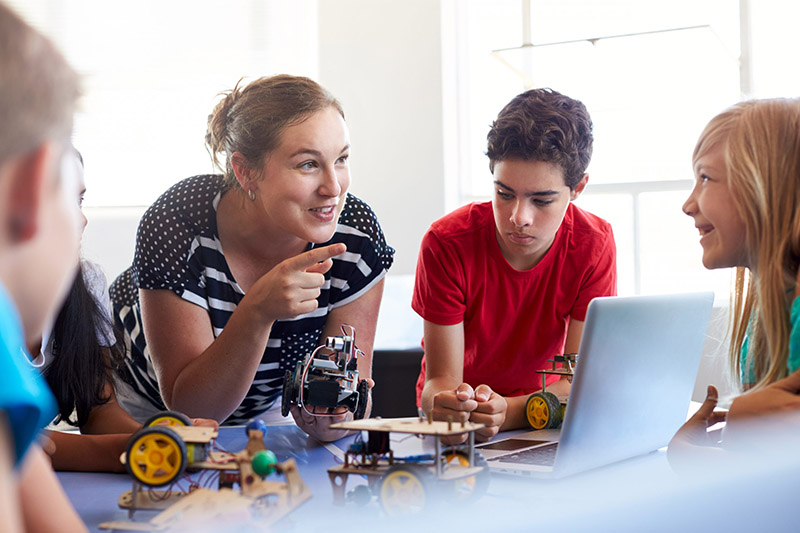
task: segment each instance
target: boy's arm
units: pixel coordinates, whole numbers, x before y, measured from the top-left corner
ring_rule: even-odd
[[[425,360],[426,367],[425,382],[421,398],[421,408],[426,413],[432,413],[435,419],[446,420],[448,414],[458,421],[461,410],[468,412],[474,409],[475,405],[474,400],[469,400],[471,408],[467,409],[461,404],[468,403],[457,400],[455,391],[463,381],[464,351],[464,333],[463,322],[453,325],[440,325],[424,320]]]
[[[20,505],[16,481],[17,477],[13,470],[14,460],[14,445],[10,427],[5,411],[0,411],[0,531],[16,532],[23,531],[21,520]]]
[[[49,464],[46,455],[38,445],[32,445],[27,452],[20,469],[19,491],[24,523],[26,531],[62,531],[79,532],[86,531],[86,527],[71,504]]]

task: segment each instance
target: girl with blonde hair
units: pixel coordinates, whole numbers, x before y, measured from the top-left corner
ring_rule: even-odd
[[[733,435],[739,420],[800,409],[800,315],[800,183],[800,99],[768,99],[747,101],[736,104],[711,120],[699,138],[693,156],[696,184],[682,210],[693,219],[700,233],[704,267],[709,269],[735,267],[736,273],[730,313],[732,334],[730,346],[731,368],[743,390],[750,392],[735,399],[728,413],[723,443]],[[678,432],[670,445],[671,460],[696,446],[714,444],[705,429],[727,418],[725,413],[714,411],[718,395],[716,388],[711,384],[706,400],[697,413]]]
[[[737,267],[731,308],[732,338],[730,346],[731,366],[744,389],[761,388],[786,376],[800,366],[800,331],[791,331],[796,342],[790,342],[790,329],[800,317],[800,300],[796,299],[798,267],[800,263],[800,99],[772,99],[738,103],[713,119],[701,135],[694,152],[693,163],[698,179],[694,190],[684,205],[684,212],[693,217],[702,236],[703,262],[707,268]],[[722,207],[728,211],[728,219],[718,225],[713,210]],[[729,201],[727,206],[714,205],[722,199]],[[735,231],[726,234],[728,226]],[[725,197],[718,189],[725,189]]]

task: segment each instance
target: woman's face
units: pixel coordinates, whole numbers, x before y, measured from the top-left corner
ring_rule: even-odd
[[[349,165],[348,161],[350,149],[349,133],[343,118],[333,106],[315,113],[302,122],[288,127],[283,131],[279,147],[268,155],[262,169],[261,177],[255,185],[256,202],[261,204],[270,226],[308,242],[321,243],[330,239],[334,234],[350,183]]]
[[[717,144],[696,161],[695,170],[696,183],[693,190],[683,206],[684,213],[693,218],[700,235],[700,243],[703,249],[703,263],[706,268],[711,269],[741,266],[751,268],[745,242],[745,224],[735,208],[729,184],[728,173],[721,144]]]

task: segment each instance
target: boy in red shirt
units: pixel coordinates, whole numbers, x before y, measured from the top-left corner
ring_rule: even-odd
[[[471,421],[487,425],[477,436],[486,441],[499,431],[524,427],[527,395],[541,389],[541,375],[534,371],[550,367],[547,360],[560,353],[577,353],[588,304],[594,297],[616,295],[616,249],[610,224],[572,204],[588,184],[586,170],[592,154],[592,123],[584,104],[549,89],[534,89],[518,95],[500,112],[488,135],[488,155],[494,179],[493,202],[467,204],[435,222],[421,241],[412,307],[424,320],[424,356],[417,386],[417,404],[435,419],[460,418],[464,412]],[[569,393],[569,381],[550,375],[547,389],[560,396]]]

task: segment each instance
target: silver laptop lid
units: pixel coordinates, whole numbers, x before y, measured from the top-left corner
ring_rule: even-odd
[[[713,292],[672,295],[596,298],[590,304],[580,346],[580,356],[570,395],[554,469],[560,477],[652,451],[666,445],[685,419],[695,381],[714,298]]]

